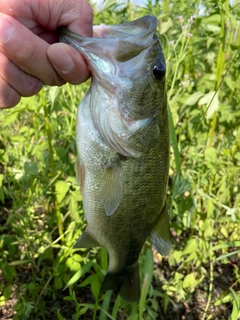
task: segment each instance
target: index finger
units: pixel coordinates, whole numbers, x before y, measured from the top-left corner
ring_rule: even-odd
[[[48,30],[55,31],[60,26],[66,26],[73,31],[83,36],[90,37],[92,36],[93,13],[91,5],[85,0],[45,0],[41,1],[35,0],[27,0],[23,1],[15,0],[0,0],[0,12],[10,15],[24,25],[34,33],[40,35],[42,32],[41,26],[45,29],[46,34]]]
[[[10,16],[4,14],[0,14],[0,51],[9,59],[26,72],[39,79],[44,83],[50,85],[62,85],[64,82],[57,73],[49,61],[47,57],[47,51],[49,44],[42,39],[37,36],[24,26],[16,20]]]

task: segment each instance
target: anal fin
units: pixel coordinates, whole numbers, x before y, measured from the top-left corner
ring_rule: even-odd
[[[151,233],[151,237],[152,243],[156,250],[162,255],[166,255],[169,253],[171,246],[170,233],[169,220],[166,202],[159,216],[155,222],[154,225],[153,229]]]
[[[74,245],[73,248],[88,248],[97,247],[101,246],[99,242],[89,233],[88,228],[87,228],[80,237]]]
[[[105,167],[101,183],[100,182],[99,193],[100,201],[105,210],[107,216],[111,216],[115,212],[119,205],[122,198],[123,192],[123,184],[124,180],[123,169],[121,163],[120,157],[118,156],[115,161]]]

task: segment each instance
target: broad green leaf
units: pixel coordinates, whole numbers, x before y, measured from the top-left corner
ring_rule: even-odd
[[[174,250],[169,256],[169,265],[172,266],[173,266],[180,263],[182,259],[182,251],[176,250]]]
[[[192,272],[194,273],[191,273],[187,275],[186,276],[183,281],[183,288],[188,288],[192,289],[196,288],[197,285],[203,280],[204,276],[205,275],[200,275],[196,272]]]
[[[194,251],[190,253],[185,261],[188,262],[193,262],[196,258],[197,260],[198,255],[197,257],[197,253],[198,252]]]
[[[211,147],[207,147],[204,151],[205,160],[208,162],[211,162],[216,163],[217,159],[217,150],[215,148]]]
[[[70,184],[68,182],[64,181],[57,181],[55,185],[56,194],[58,203],[60,204],[62,202],[66,195],[70,187]]]
[[[160,25],[160,34],[164,34],[165,33],[173,26],[173,22],[171,18],[167,18],[169,19],[165,22],[161,22]]]
[[[67,228],[68,231],[74,231],[76,227],[76,223],[77,222],[74,221],[70,222],[70,223]]]
[[[228,239],[229,238],[229,234],[227,228],[222,226],[220,230],[220,231],[225,238]]]
[[[174,276],[174,279],[178,282],[184,278],[184,275],[178,272],[176,272]]]
[[[207,105],[206,116],[207,119],[210,119],[214,113],[215,112],[219,109],[219,105],[218,92],[214,91],[210,91],[210,92],[206,94],[199,100],[198,104],[201,105]]]
[[[193,94],[189,96],[185,103],[187,105],[191,105],[189,106],[195,105],[204,94],[203,93],[198,91],[199,92],[194,92]]]
[[[220,14],[216,13],[217,14],[210,14],[210,15],[203,18],[202,17],[202,22],[203,24],[208,23],[208,24],[219,25],[221,21],[221,17]]]
[[[74,220],[76,223],[77,221],[77,223],[81,221],[81,220],[78,210],[78,204],[73,197],[74,196],[71,196],[69,204],[69,209],[71,216]]]
[[[82,308],[81,308],[79,313],[78,311],[78,316],[80,316],[84,314],[88,311],[89,308],[86,306]]]
[[[10,283],[11,283],[14,277],[16,276],[16,272],[14,268],[9,264],[5,264],[7,263],[3,264],[2,268],[3,272],[3,274],[6,280]]]
[[[226,81],[225,79],[227,86],[232,90],[230,91],[234,91],[235,87],[235,85],[231,77],[230,76],[226,77]]]
[[[5,117],[3,125],[4,128],[8,126],[17,119],[19,112],[20,111],[12,111],[6,116]]]
[[[56,99],[60,92],[60,87],[56,86],[52,86],[54,87],[50,87],[49,90],[49,98],[51,102],[52,107],[53,106]]]
[[[209,239],[211,239],[213,236],[214,232],[214,228],[210,226],[208,227],[204,230],[204,238]]]
[[[218,26],[210,24],[207,24],[203,26],[207,29],[205,30],[207,30],[215,34],[220,34],[221,30],[222,29]]]
[[[37,175],[38,173],[38,166],[35,162],[29,161],[24,163],[24,168],[26,172],[27,173],[31,175]]]
[[[191,253],[195,250],[196,250],[197,246],[196,240],[195,239],[192,239],[188,240],[188,241],[183,251],[182,252],[183,255]]]
[[[215,302],[214,301],[214,306],[220,306],[222,304],[229,303],[232,299],[232,298],[231,294],[227,294],[226,296],[226,294],[223,296]]]
[[[97,302],[98,298],[100,291],[101,284],[100,281],[98,274],[93,274],[91,280],[91,290],[94,297]]]
[[[81,267],[80,263],[75,260],[74,257],[68,257],[66,261],[66,266],[72,271],[76,271],[80,269]]]
[[[12,292],[12,287],[13,286],[9,285],[5,288],[4,287],[3,293],[3,297],[4,295],[5,300],[9,300],[11,296]]]
[[[4,296],[0,296],[0,307],[4,306],[6,302],[5,297]]]

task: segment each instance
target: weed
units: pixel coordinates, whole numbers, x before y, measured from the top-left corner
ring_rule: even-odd
[[[106,249],[77,250],[71,248],[85,225],[81,194],[75,178],[74,163],[77,152],[75,142],[75,128],[76,108],[88,88],[88,83],[77,87],[68,84],[61,88],[44,87],[38,95],[22,100],[16,108],[0,112],[0,124],[2,129],[0,133],[0,259],[0,316],[3,320],[8,316],[14,319],[101,319],[178,319],[192,315],[192,319],[237,319],[240,315],[240,278],[239,269],[240,247],[240,128],[239,57],[240,37],[239,2],[224,0],[180,2],[175,0],[149,1],[143,6],[107,1],[102,9],[95,11],[95,24],[113,24],[135,19],[145,14],[154,14],[159,20],[159,33],[167,60],[167,86],[169,102],[171,141],[171,159],[169,191],[169,208],[173,241],[173,250],[167,259],[151,250],[151,245],[146,241],[139,260],[142,283],[142,294],[139,304],[128,304],[111,292],[100,295],[100,287],[108,265]]]

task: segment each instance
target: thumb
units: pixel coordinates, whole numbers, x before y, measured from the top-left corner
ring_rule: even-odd
[[[62,79],[73,84],[79,84],[87,80],[90,76],[90,72],[84,59],[80,53],[70,46],[66,44],[62,43],[56,43],[48,46],[47,52],[48,58],[54,68]]]

